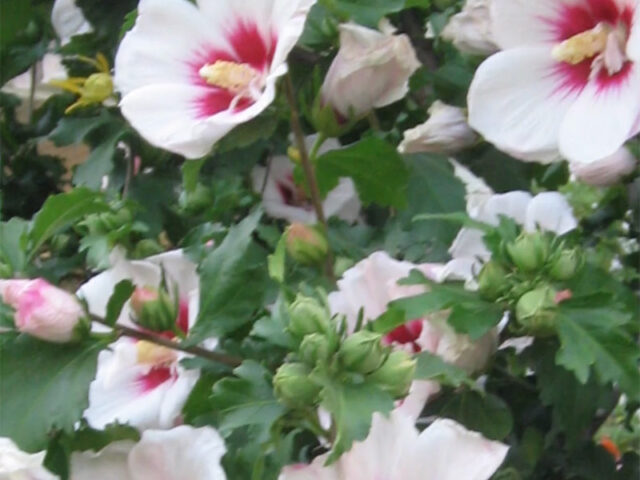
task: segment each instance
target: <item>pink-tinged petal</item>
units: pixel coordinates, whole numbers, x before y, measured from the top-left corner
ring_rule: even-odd
[[[420,434],[419,438],[408,446],[409,450],[406,454],[400,470],[394,478],[409,480],[435,479],[440,480],[488,480],[503,462],[508,450],[508,446],[498,442],[489,441],[478,433],[470,431],[453,421],[449,420],[437,420]]]
[[[132,30],[126,34],[119,47],[115,61],[115,84],[117,89],[125,95],[135,89],[154,84],[179,83],[190,84],[193,80],[193,67],[188,62],[212,50],[225,51],[229,48],[227,40],[208,24],[206,20],[192,3],[184,0],[142,0],[139,5],[136,23]],[[163,97],[161,103],[171,104],[170,97]]]
[[[610,186],[614,185],[627,175],[634,171],[638,161],[628,148],[623,147],[612,155],[588,164],[574,163],[570,163],[570,170],[577,178],[585,183],[596,186]]]
[[[199,158],[208,153],[214,143],[228,133],[235,125],[231,122],[223,124],[205,121],[202,117],[203,99],[211,99],[208,95],[211,89],[177,84],[155,84],[134,90],[123,98],[120,105],[124,117],[152,144],[189,158]]]
[[[555,73],[557,64],[552,58],[548,47],[521,47],[497,53],[481,64],[476,73],[470,88],[468,99],[470,125],[493,144],[517,157],[521,155],[531,158],[537,155],[545,160],[550,153],[557,149],[558,133],[564,117],[577,95],[572,90],[563,88],[564,77]]]
[[[606,83],[600,80],[589,83],[566,113],[559,131],[559,140],[560,150],[567,159],[574,162],[589,163],[611,155],[617,151],[634,132],[640,109],[640,64],[636,62]]]
[[[326,455],[316,458],[313,463],[309,465],[303,464],[295,464],[284,467],[280,473],[279,480],[343,480],[336,466],[326,467],[323,466],[326,456]],[[352,479],[355,480],[369,480],[362,477]]]
[[[562,235],[576,228],[579,224],[573,214],[573,210],[566,198],[561,194],[557,192],[545,192],[539,194],[532,199],[527,208],[525,226],[526,231],[534,231],[538,229],[552,232],[558,235]]]

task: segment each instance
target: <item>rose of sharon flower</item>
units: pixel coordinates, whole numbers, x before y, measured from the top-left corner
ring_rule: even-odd
[[[11,439],[7,438],[0,438],[0,479],[7,480],[57,480],[58,478],[42,466],[45,456],[45,451],[34,454],[29,454],[19,449]]]
[[[199,376],[199,371],[185,369],[178,363],[186,354],[148,342],[124,337],[99,354],[96,376],[89,389],[89,407],[84,411],[84,416],[92,427],[100,429],[112,422],[128,423],[138,428],[171,428],[178,421],[182,407]],[[159,288],[164,274],[170,292],[179,291],[179,312],[176,321],[178,327],[186,334],[197,317],[199,297],[199,283],[195,265],[184,256],[181,251],[173,251],[138,261],[126,261],[122,252],[117,250],[112,255],[112,268],[98,275],[82,286],[78,294],[86,300],[91,313],[100,317],[105,316],[107,303],[117,283],[126,279],[130,280],[138,287]],[[131,305],[127,302],[117,322],[135,327],[130,319],[132,314]],[[171,339],[174,335],[173,331],[160,334]],[[215,347],[215,339],[208,347]]]
[[[273,217],[285,219],[292,223],[297,222],[308,224],[317,223],[316,215],[310,199],[303,189],[295,183],[293,176],[294,166],[287,156],[282,155],[272,158],[268,168],[258,166],[253,169],[251,174],[254,191],[262,193],[262,203],[267,214]],[[329,192],[323,202],[323,209],[327,218],[334,216],[351,223],[357,219],[360,212],[361,204],[352,180],[348,178],[341,178],[336,188]],[[341,147],[335,139],[328,139],[317,153],[322,154]],[[317,136],[308,136],[305,141],[308,149],[312,146]]]
[[[461,12],[451,17],[441,34],[442,38],[452,42],[457,49],[464,53],[476,55],[486,55],[494,53],[499,49],[493,38],[489,8],[492,0],[467,0]]]
[[[142,433],[141,440],[137,443],[127,441],[112,443],[99,452],[73,452],[71,459],[71,480],[219,480],[225,480],[226,476],[220,462],[226,450],[223,440],[215,429],[210,427],[194,428],[190,426],[180,426],[169,430],[147,430]]]
[[[479,67],[471,85],[468,98],[470,125],[497,147],[523,160],[552,161],[558,157],[558,152],[572,162],[590,163],[613,154],[631,137],[640,131],[640,8],[636,0],[493,0],[491,6],[494,38],[503,51],[492,56]]]
[[[631,173],[636,167],[637,161],[633,154],[627,148],[623,147],[611,156],[593,162],[588,164],[574,163],[570,164],[570,170],[578,179],[588,184],[595,186],[608,186],[613,185],[618,182],[621,178]]]
[[[451,420],[437,420],[421,433],[415,427],[410,418],[396,411],[387,419],[378,413],[374,414],[370,433],[364,441],[358,442],[333,465],[325,467],[326,455],[319,456],[309,465],[293,465],[284,468],[278,480],[488,480],[503,462],[509,447],[501,443],[487,440],[478,433],[472,432]]]
[[[346,316],[349,333],[354,331],[361,309],[364,321],[372,321],[385,312],[390,302],[397,299],[417,295],[425,291],[425,285],[400,286],[397,281],[408,276],[411,270],[418,269],[429,277],[433,277],[432,271],[440,266],[433,264],[418,265],[393,259],[385,252],[376,252],[345,272],[338,282],[338,291],[329,294],[328,299],[332,314],[341,314]],[[387,334],[383,340],[388,345],[414,353],[425,351],[439,355],[446,361],[472,372],[483,368],[496,346],[495,332],[490,333],[473,343],[467,335],[458,334],[446,324],[446,311],[426,318],[414,319]],[[409,394],[400,407],[405,413],[417,417],[429,396],[440,390],[436,382],[414,381]]]
[[[53,286],[43,279],[21,280],[0,280],[0,293],[4,302],[14,308],[15,312],[14,318],[16,327],[19,331],[49,342],[62,343],[72,341],[75,327],[85,318],[85,312],[75,296],[63,290]]]
[[[123,96],[121,107],[123,114],[147,141],[154,145],[190,158],[198,158],[208,153],[212,145],[236,126],[257,116],[275,99],[276,80],[287,72],[286,58],[301,35],[307,14],[315,0],[256,0],[240,2],[233,0],[197,0],[197,6],[186,0],[140,0],[135,27],[124,37],[117,53],[115,64],[115,84]]]
[[[407,94],[409,77],[421,66],[407,35],[395,35],[388,29],[382,32],[354,24],[349,23],[340,25],[340,49],[329,69],[321,90],[322,102],[330,106],[345,119],[362,117],[373,109],[385,106],[400,100]]]
[[[453,153],[473,145],[478,137],[468,125],[466,115],[463,109],[446,104],[436,99],[429,109],[430,118],[425,123],[404,132],[404,138],[398,148],[400,153],[417,153],[422,152],[445,153]]]

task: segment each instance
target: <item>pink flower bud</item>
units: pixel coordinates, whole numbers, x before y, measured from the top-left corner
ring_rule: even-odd
[[[156,289],[148,287],[137,287],[134,291],[130,299],[130,304],[131,308],[135,315],[139,317],[141,315],[143,307],[146,303],[154,301],[158,299],[158,293]]]
[[[72,340],[75,327],[85,316],[83,309],[75,296],[50,284],[42,278],[32,280],[8,280],[0,281],[0,289],[4,302],[14,308],[16,328],[21,332],[28,334],[46,341],[61,343],[68,342]]]

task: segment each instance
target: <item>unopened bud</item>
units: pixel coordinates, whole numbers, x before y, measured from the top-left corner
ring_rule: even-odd
[[[295,301],[290,305],[289,310],[290,318],[289,331],[295,336],[300,338],[313,333],[325,333],[329,331],[330,323],[330,314],[325,307],[313,298],[300,295],[298,295]]]
[[[176,327],[176,321],[178,314],[176,302],[172,299],[166,291],[147,287],[137,287],[131,297],[130,302],[131,308],[134,314],[134,321],[141,326],[150,330],[158,332],[173,331]]]
[[[314,265],[322,263],[326,257],[329,246],[325,236],[317,229],[313,227],[299,223],[293,223],[285,230],[285,237],[287,252],[293,259],[302,264],[307,265]]]
[[[557,292],[549,286],[542,286],[528,292],[523,295],[516,304],[516,318],[518,322],[532,333],[542,336],[553,334],[556,302],[555,301]]]
[[[381,343],[382,335],[365,330],[363,330],[353,334],[345,339],[340,349],[340,356],[346,368],[364,374],[368,374],[379,368],[385,360],[385,349]]]
[[[314,365],[326,362],[334,352],[334,348],[327,336],[319,333],[312,333],[314,334],[306,335],[300,345],[299,351],[300,357],[304,362],[310,365]]]
[[[543,233],[538,232],[532,233],[524,233],[514,242],[507,245],[507,251],[513,262],[519,269],[525,272],[533,272],[541,268],[545,263],[549,255],[549,242]]]
[[[132,258],[140,259],[159,254],[165,251],[163,247],[154,239],[141,239],[136,245],[132,254]]]
[[[379,385],[383,389],[388,392],[396,398],[405,396],[409,390],[415,373],[416,365],[416,361],[405,351],[398,350],[391,353],[387,358],[381,367],[369,375],[368,379]]]
[[[562,250],[556,255],[549,271],[551,277],[556,280],[568,280],[573,278],[582,265],[582,255],[578,249],[572,249],[570,250]]]
[[[500,264],[495,261],[490,261],[484,265],[477,278],[480,294],[487,299],[492,300],[498,299],[508,286],[506,279],[507,272]]]
[[[94,73],[87,78],[83,87],[82,96],[83,100],[88,103],[101,103],[113,94],[113,81],[111,75],[107,73]]]
[[[310,369],[302,363],[286,363],[281,366],[276,373],[273,380],[274,390],[277,397],[284,403],[293,407],[301,407],[313,405],[316,402],[321,389],[314,381],[309,378]]]
[[[319,93],[314,103],[312,110],[312,123],[316,130],[321,133],[330,138],[337,138],[348,132],[353,126],[355,122],[352,120],[350,121],[344,118],[329,104],[324,102],[321,93]]]
[[[301,161],[302,161],[300,150],[296,147],[292,146],[289,146],[287,150],[287,155],[292,162],[298,165],[301,165]]]

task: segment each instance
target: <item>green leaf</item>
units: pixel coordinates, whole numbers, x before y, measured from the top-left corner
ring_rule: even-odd
[[[114,167],[113,160],[117,150],[117,145],[126,133],[126,129],[118,121],[107,125],[101,133],[101,142],[93,149],[85,162],[77,167],[73,176],[73,181],[74,185],[83,185],[96,190],[100,188],[103,176],[110,174]]]
[[[134,284],[129,280],[122,280],[114,287],[114,291],[109,300],[106,309],[105,324],[114,325],[118,319],[124,305],[134,292],[135,288]]]
[[[437,220],[441,220],[450,222],[461,225],[461,226],[481,230],[486,232],[495,229],[492,226],[475,220],[469,217],[467,213],[463,212],[452,212],[454,213],[442,214],[424,214],[418,215],[413,218],[414,223],[415,222]]]
[[[33,452],[45,449],[49,432],[53,429],[71,431],[88,405],[88,386],[95,377],[97,355],[106,344],[93,342],[61,345],[43,342],[24,335],[17,336],[0,335],[0,356],[0,436],[10,437],[24,450]]]
[[[278,242],[274,253],[268,256],[268,266],[269,276],[279,283],[284,283],[286,251],[286,238],[283,234]]]
[[[289,324],[289,314],[286,300],[283,295],[280,295],[271,311],[270,315],[261,318],[254,323],[251,335],[262,338],[274,345],[290,350],[294,350],[296,343],[288,331],[287,328]]]
[[[204,157],[203,159],[191,160],[187,161],[183,164],[181,168],[183,177],[183,185],[185,192],[189,193],[193,193],[196,189],[200,173],[205,161]]]
[[[89,134],[98,128],[102,127],[113,121],[113,117],[105,110],[101,110],[99,115],[92,117],[79,117],[65,116],[61,118],[56,127],[49,135],[49,139],[54,142],[57,146],[63,146],[81,143]]]
[[[260,140],[272,137],[276,130],[278,123],[277,109],[270,108],[254,119],[235,128],[220,141],[216,146],[216,153],[224,153],[233,150],[247,147]]]
[[[447,363],[438,356],[426,351],[416,355],[417,364],[416,371],[414,378],[417,380],[434,380],[441,384],[456,388],[462,386],[467,386],[474,390],[478,388],[475,382],[467,374],[464,370],[454,365]]]
[[[380,139],[371,137],[343,149],[329,151],[317,159],[317,176],[320,190],[323,196],[336,187],[341,177],[352,177],[363,204],[375,203],[382,206],[389,206],[403,209],[407,204],[407,185],[409,177],[408,171],[401,157],[392,145]]]
[[[601,382],[613,382],[619,384],[622,391],[635,400],[640,399],[640,373],[638,369],[638,361],[640,357],[640,349],[634,339],[615,323],[611,324],[611,308],[589,309],[575,309],[564,307],[559,310],[556,319],[556,329],[561,342],[561,347],[556,356],[556,363],[573,372],[581,383],[586,383],[589,377],[591,367],[593,367]]]
[[[359,384],[332,384],[325,387],[321,394],[323,407],[331,413],[336,427],[336,435],[333,447],[327,459],[327,465],[335,462],[343,453],[348,451],[354,442],[364,440],[369,432],[373,415],[376,411],[386,416],[393,408],[394,404],[392,397],[375,385],[366,383]]]
[[[28,225],[27,221],[17,218],[13,218],[6,222],[0,222],[0,259],[10,267],[14,276],[17,276],[26,269],[26,236]]]
[[[33,218],[29,234],[30,246],[29,252],[31,256],[35,254],[41,245],[53,235],[89,214],[101,212],[110,210],[101,194],[84,188],[77,188],[69,192],[50,197],[44,204],[42,208]]]
[[[402,10],[405,6],[405,0],[334,0],[324,2],[329,7],[344,15],[346,15],[354,21],[372,27],[376,27],[381,18],[388,15]]]
[[[201,265],[200,272],[201,283],[200,310],[196,323],[190,333],[190,342],[196,343],[206,338],[225,334],[233,331],[251,321],[253,313],[262,306],[268,282],[268,276],[265,253],[251,238],[263,213],[258,209],[236,226],[230,229],[223,242],[208,255]]]
[[[212,405],[220,414],[221,420],[218,426],[221,432],[228,433],[240,427],[250,426],[255,427],[262,441],[266,440],[272,425],[277,420],[286,412],[286,408],[276,400],[271,383],[271,375],[266,369],[256,362],[248,360],[233,371],[238,378],[227,377],[217,382],[213,388]]]

